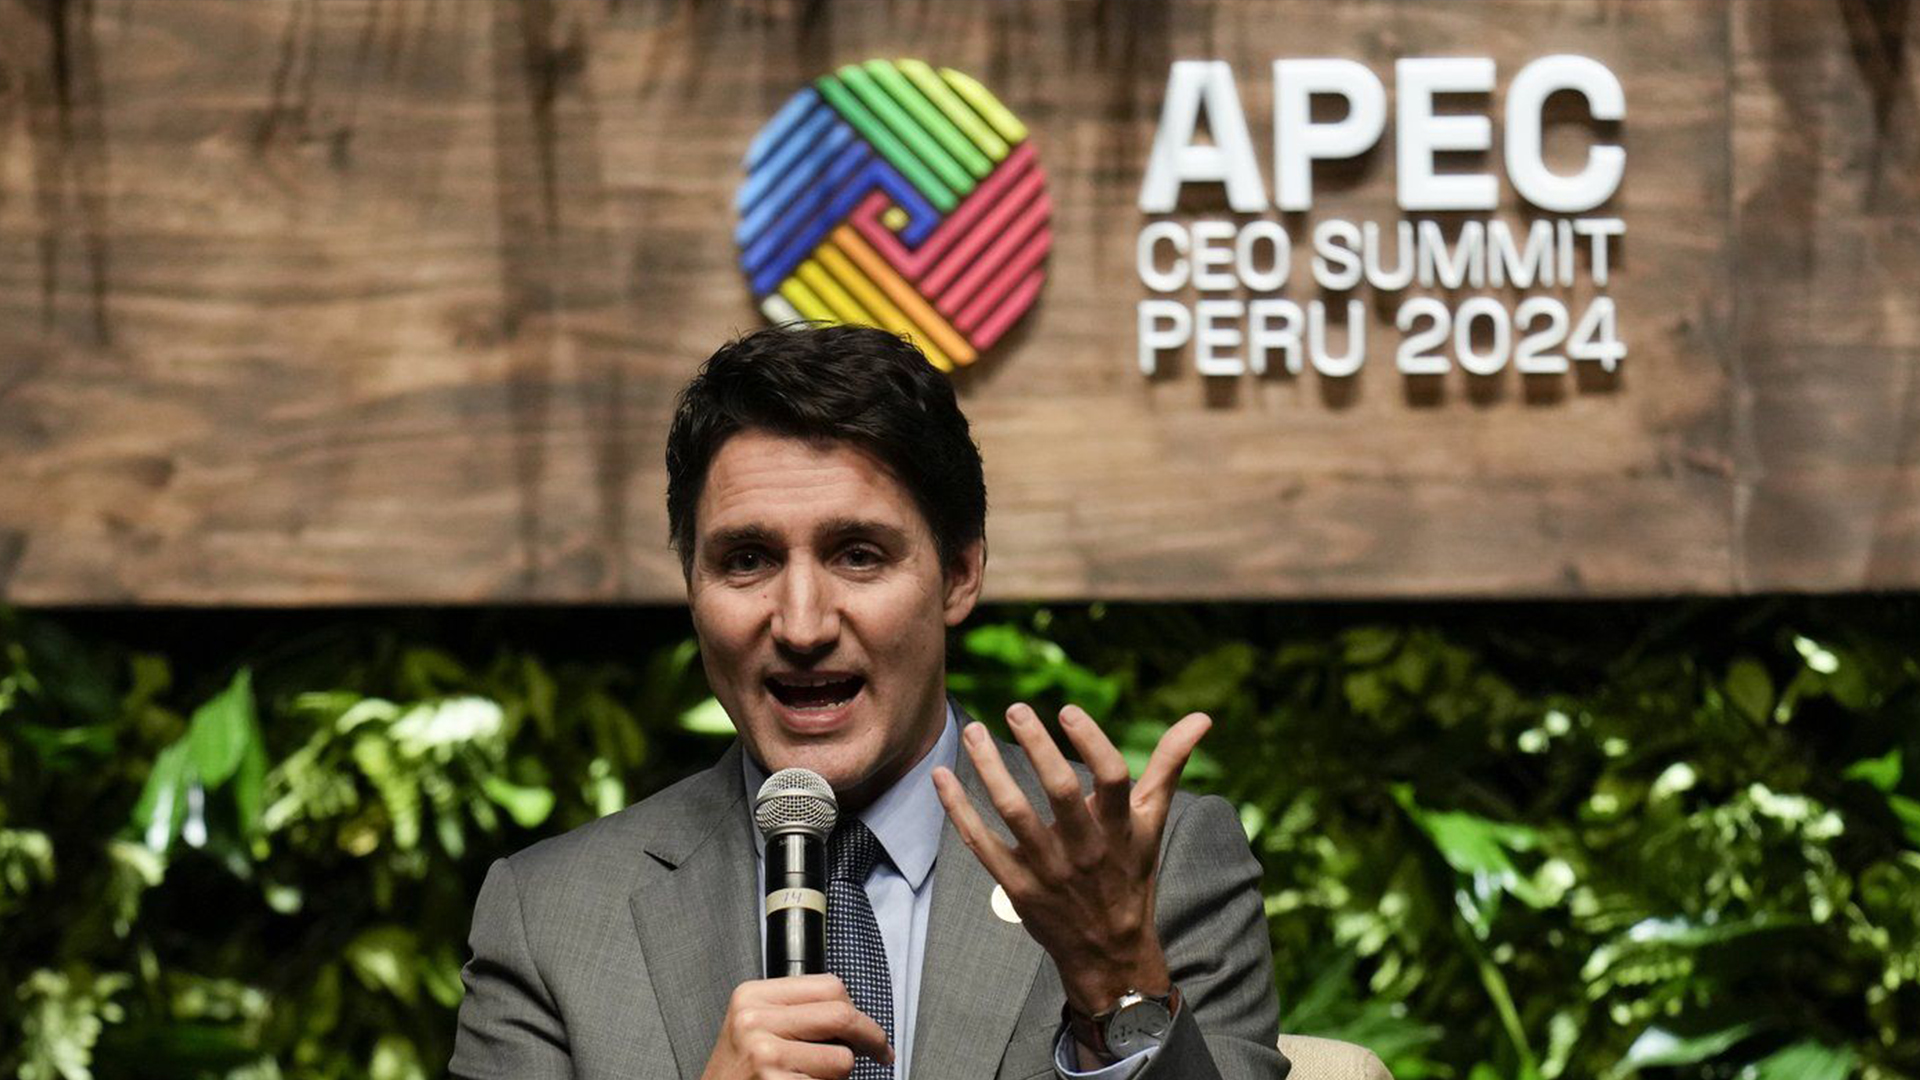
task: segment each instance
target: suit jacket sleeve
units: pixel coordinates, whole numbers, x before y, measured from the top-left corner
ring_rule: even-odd
[[[521,900],[511,864],[503,858],[492,865],[477,899],[469,942],[472,957],[461,972],[466,991],[459,1013],[450,1073],[457,1080],[572,1080],[573,1071],[566,1033],[557,1008],[529,948]]]
[[[1277,1048],[1278,1014],[1269,937],[1260,889],[1260,872],[1230,803],[1212,796],[1177,801],[1169,823],[1157,884],[1156,919],[1174,982],[1180,988],[1185,1004],[1169,1036],[1135,1080],[1283,1080],[1291,1066]]]

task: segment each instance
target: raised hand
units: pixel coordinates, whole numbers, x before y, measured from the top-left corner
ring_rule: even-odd
[[[990,829],[951,770],[935,769],[934,781],[945,810],[965,843],[1006,892],[1027,931],[1055,960],[1069,1003],[1088,1016],[1108,1010],[1129,989],[1158,994],[1171,987],[1165,958],[1154,924],[1155,877],[1160,840],[1179,775],[1211,721],[1204,713],[1189,714],[1163,734],[1138,782],[1131,784],[1125,760],[1089,715],[1071,704],[1060,712],[1060,726],[1093,775],[1092,792],[1084,794],[1078,777],[1029,705],[1020,702],[1006,712],[1010,728],[1031,761],[1051,806],[1054,821],[1047,825],[1014,780],[984,727],[975,722],[962,737],[994,808],[1017,841],[1011,848]]]

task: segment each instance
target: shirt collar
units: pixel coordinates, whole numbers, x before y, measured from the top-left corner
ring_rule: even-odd
[[[958,723],[953,704],[949,700],[946,721],[934,746],[916,763],[910,771],[857,815],[873,832],[893,864],[916,892],[923,884],[937,856],[945,814],[930,776],[935,767],[955,768],[958,754]],[[748,754],[741,754],[743,781],[750,804],[769,774]],[[764,839],[756,828],[752,833],[757,855],[764,857]]]

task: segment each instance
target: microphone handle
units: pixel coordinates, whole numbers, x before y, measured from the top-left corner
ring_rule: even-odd
[[[826,881],[825,844],[819,839],[798,831],[779,834],[769,839],[766,849],[766,971],[769,978],[823,973],[827,970],[825,936],[826,904],[824,889]]]

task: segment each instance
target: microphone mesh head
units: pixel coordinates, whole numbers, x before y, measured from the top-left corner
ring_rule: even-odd
[[[837,819],[837,802],[830,786],[818,773],[802,768],[787,768],[772,774],[763,785],[755,800],[755,821],[763,836],[770,838],[778,834],[797,831],[811,834],[824,840],[834,827]]]

